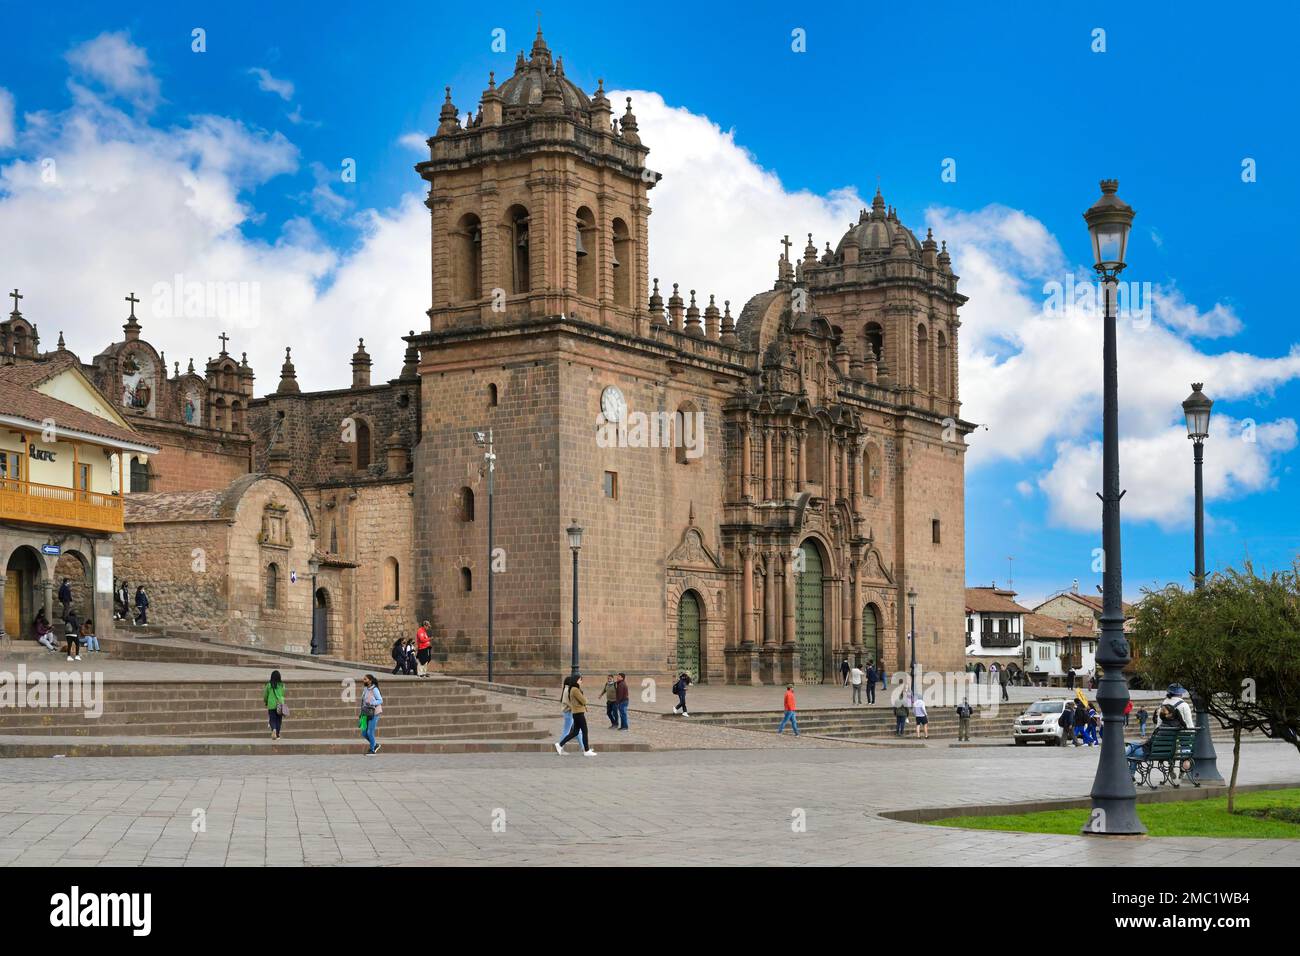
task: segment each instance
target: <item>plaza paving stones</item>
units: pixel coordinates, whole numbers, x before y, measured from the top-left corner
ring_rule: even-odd
[[[882,748],[784,745],[743,750],[705,749],[651,753],[603,754],[599,757],[511,754],[436,756],[413,755],[277,757],[272,756],[9,760],[0,790],[0,863],[11,865],[435,865],[696,864],[893,865],[1300,865],[1300,840],[1111,839],[959,830],[886,820],[879,812],[911,807],[978,805],[1081,797],[1089,791],[1097,752],[1038,748]],[[1253,746],[1243,759],[1242,783],[1300,781],[1300,758],[1290,746]],[[194,810],[203,810],[205,829],[194,833]],[[791,829],[799,811],[806,817],[806,833]]]

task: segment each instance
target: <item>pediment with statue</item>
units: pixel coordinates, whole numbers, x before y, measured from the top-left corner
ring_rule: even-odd
[[[688,568],[708,570],[722,570],[722,565],[704,542],[701,531],[692,524],[686,528],[678,545],[669,555],[666,562],[667,566],[673,568]]]

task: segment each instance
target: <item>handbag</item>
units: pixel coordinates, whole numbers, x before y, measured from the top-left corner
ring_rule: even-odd
[[[289,716],[289,710],[283,702],[277,704],[276,711],[280,716]]]
[[[359,718],[358,726],[360,730],[364,732],[367,726],[368,718],[366,714],[362,713]]]

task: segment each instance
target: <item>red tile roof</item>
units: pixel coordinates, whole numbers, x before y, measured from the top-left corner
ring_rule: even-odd
[[[111,441],[151,447],[140,434],[133,430],[36,390],[39,385],[75,364],[75,358],[67,361],[53,360],[49,362],[27,363],[0,367],[0,415],[8,415],[38,424],[51,419],[56,427],[79,432]],[[104,398],[105,405],[111,404]]]
[[[1030,613],[1028,609],[1018,604],[1013,600],[1014,592],[990,588],[966,588],[966,608],[967,612],[1018,614],[1025,614]]]

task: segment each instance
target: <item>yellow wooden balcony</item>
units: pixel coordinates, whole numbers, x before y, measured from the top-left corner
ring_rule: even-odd
[[[0,521],[29,523],[102,532],[123,532],[123,502],[120,496],[75,490],[71,488],[0,478]]]

